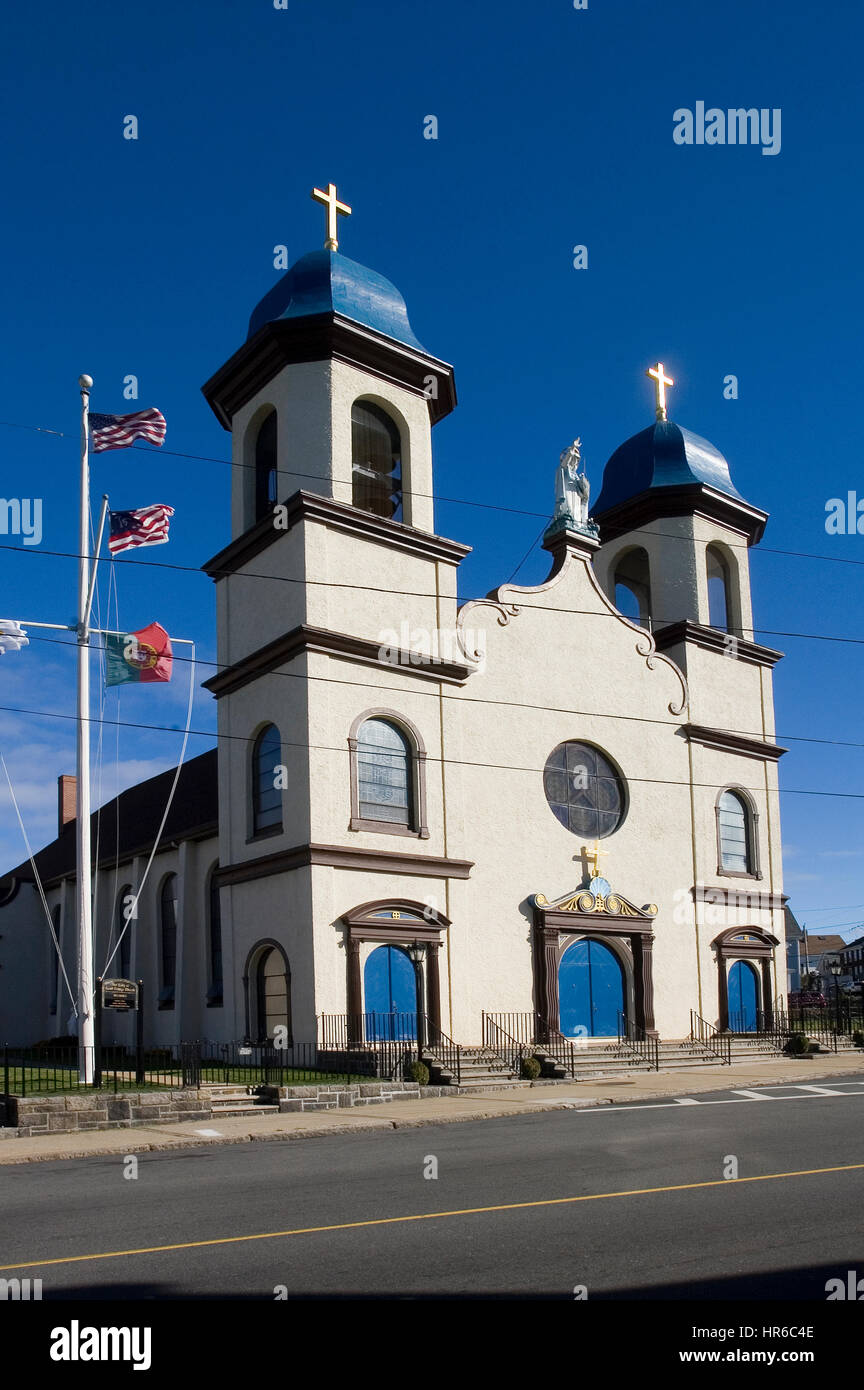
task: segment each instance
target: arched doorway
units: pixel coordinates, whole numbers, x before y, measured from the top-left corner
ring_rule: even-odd
[[[559,1028],[564,1036],[608,1037],[618,1035],[619,1013],[624,1013],[624,983],[621,965],[614,952],[598,940],[584,939],[573,943],[563,954],[559,968]]]
[[[416,1037],[417,1028],[416,1005],[416,981],[415,970],[406,952],[397,946],[385,945],[374,949],[367,959],[364,972],[364,993],[367,1038],[379,1040],[405,1039]]]
[[[283,1038],[288,1045],[292,1040],[291,1007],[291,980],[289,964],[281,947],[274,941],[266,941],[258,944],[249,955],[245,980],[247,1002],[248,1036],[254,1043],[272,1042],[277,1028],[284,1029]]]
[[[729,1027],[732,1032],[743,1033],[756,1031],[759,990],[758,978],[754,969],[747,961],[737,960],[730,968],[728,980],[728,995]]]

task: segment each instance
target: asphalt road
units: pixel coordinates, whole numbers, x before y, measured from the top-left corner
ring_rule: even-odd
[[[128,1179],[118,1156],[0,1168],[0,1277],[42,1278],[44,1299],[205,1298],[273,1299],[279,1289],[289,1296],[353,1296],[520,1295],[571,1299],[580,1285],[590,1298],[825,1300],[825,1282],[854,1270],[864,1277],[864,1082],[832,1079],[815,1088],[783,1085],[741,1095],[730,1090],[692,1099],[551,1113],[380,1133],[140,1155],[137,1179]]]

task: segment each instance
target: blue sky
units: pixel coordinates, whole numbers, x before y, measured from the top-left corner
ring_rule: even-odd
[[[273,245],[286,243],[291,260],[321,244],[323,215],[308,192],[332,178],[355,212],[340,230],[340,250],[390,277],[404,293],[417,337],[455,366],[460,408],[434,431],[439,496],[548,513],[558,452],[578,432],[596,493],[608,454],[653,417],[645,366],[660,358],[676,381],[669,414],[725,452],[740,492],[772,514],[763,544],[751,559],[759,639],[788,653],[776,678],[777,733],[792,750],[780,764],[787,892],[811,929],[863,922],[864,747],[861,725],[863,540],[825,534],[826,500],[864,487],[859,438],[862,302],[860,149],[862,10],[851,0],[817,8],[803,0],[728,0],[722,7],[636,0],[544,0],[534,5],[446,0],[433,7],[291,0],[283,12],[267,0],[128,7],[97,0],[83,9],[51,1],[5,16],[0,111],[6,215],[0,224],[6,329],[0,341],[0,420],[65,432],[65,438],[0,425],[3,495],[44,498],[42,545],[0,537],[0,610],[7,616],[72,620],[76,563],[47,553],[76,549],[77,374],[94,376],[93,410],[124,410],[123,377],[139,377],[139,406],[159,405],[169,421],[166,449],[226,461],[230,442],[202,398],[199,387],[243,341],[250,310],[274,281]],[[228,466],[155,452],[103,454],[94,461],[93,490],[121,508],[164,500],[177,508],[171,542],[117,573],[122,627],[156,620],[215,656],[214,587],[204,575],[159,568],[161,562],[197,567],[228,540]],[[57,773],[74,770],[73,723],[0,711],[0,739],[36,845],[53,835]],[[436,529],[475,546],[461,573],[464,598],[507,580],[542,528],[541,518],[439,501]],[[673,111],[706,106],[782,109],[782,150],[772,158],[756,147],[675,145]],[[0,665],[0,705],[72,713],[73,651],[36,642]],[[175,762],[180,733],[106,728],[103,795]],[[183,727],[187,687],[182,672],[170,688],[127,689],[106,698],[106,718]],[[0,866],[23,858],[6,794],[0,795]],[[216,706],[199,691],[192,727],[212,732]],[[547,559],[535,547],[518,578],[539,582]],[[126,114],[139,117],[138,141],[121,138]],[[739,400],[723,399],[723,378],[739,377]],[[425,115],[438,116],[438,141],[422,138]],[[588,270],[572,268],[575,244],[588,246]],[[195,736],[190,755],[213,743]]]

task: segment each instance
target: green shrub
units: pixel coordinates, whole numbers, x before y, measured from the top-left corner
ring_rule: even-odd
[[[523,1057],[521,1065],[521,1075],[523,1079],[535,1081],[541,1074],[541,1065],[536,1056],[530,1055]]]
[[[408,1069],[408,1078],[422,1086],[428,1086],[430,1079],[430,1072],[428,1067],[423,1061],[416,1061],[411,1063]]]
[[[808,1053],[811,1048],[811,1043],[807,1036],[801,1033],[796,1034],[792,1034],[788,1039],[784,1050],[790,1055],[800,1055]]]

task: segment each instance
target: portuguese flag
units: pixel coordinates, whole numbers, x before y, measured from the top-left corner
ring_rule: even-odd
[[[171,679],[173,657],[169,634],[157,623],[152,623],[145,629],[120,636],[108,636],[106,640],[106,685],[110,686],[128,682],[142,683],[167,682]]]

